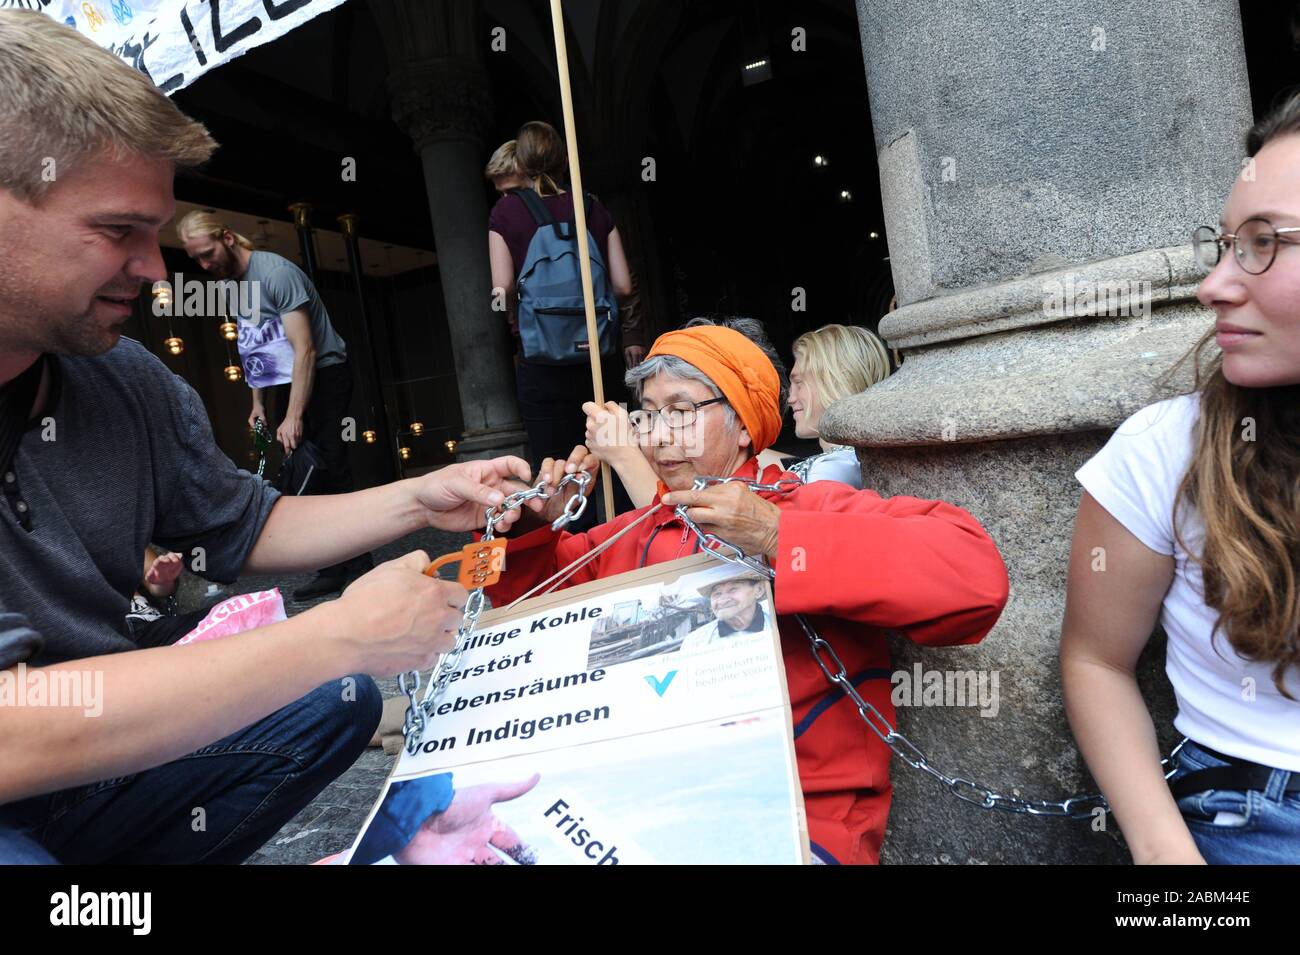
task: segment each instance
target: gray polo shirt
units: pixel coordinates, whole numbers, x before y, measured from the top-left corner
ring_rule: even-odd
[[[11,468],[30,519],[29,530],[0,496],[0,626],[15,626],[20,619],[44,637],[46,647],[33,666],[134,648],[125,621],[131,594],[142,578],[145,546],[153,542],[181,553],[187,567],[214,581],[236,580],[279,495],[269,483],[237,468],[215,445],[205,408],[194,390],[137,342],[125,338],[111,351],[98,357],[53,359],[54,387],[44,410],[23,436]]]
[[[347,359],[346,344],[334,328],[315,287],[308,277],[296,264],[274,253],[258,250],[251,253],[248,268],[240,280],[258,283],[260,299],[260,316],[249,319],[259,326],[268,322],[277,323],[284,314],[302,308],[308,313],[316,356],[315,367],[320,368],[342,363]]]

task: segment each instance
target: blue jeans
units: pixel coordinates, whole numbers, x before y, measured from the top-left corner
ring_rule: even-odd
[[[324,684],[306,696],[238,732],[175,761],[149,770],[0,806],[0,864],[28,862],[88,864],[239,863],[253,853],[355,761],[367,745],[378,724],[383,700],[370,677],[355,676]]]
[[[1208,864],[1300,864],[1300,793],[1283,793],[1292,773],[1277,768],[1272,774],[1264,790],[1209,790],[1179,798],[1178,806],[1202,855]],[[1177,769],[1171,778],[1178,779],[1195,770],[1228,764],[1208,754],[1189,739],[1177,756]],[[1233,814],[1214,822],[1219,813]]]

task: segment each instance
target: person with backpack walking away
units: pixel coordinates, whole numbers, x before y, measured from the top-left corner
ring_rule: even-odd
[[[581,406],[592,399],[587,338],[572,195],[559,185],[567,170],[567,151],[561,135],[546,122],[526,122],[515,140],[515,159],[520,176],[530,184],[529,188],[508,190],[494,206],[489,217],[489,245],[495,301],[504,303],[515,343],[517,395],[534,466],[547,458],[562,458],[584,439],[586,418]],[[619,300],[632,295],[631,276],[619,233],[609,212],[590,193],[585,197],[599,340],[606,389],[619,387],[626,367],[635,366],[643,352],[640,328],[620,328]]]

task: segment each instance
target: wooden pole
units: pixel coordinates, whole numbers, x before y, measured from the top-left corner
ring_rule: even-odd
[[[586,323],[588,332],[589,354],[595,402],[602,407],[605,403],[599,339],[597,330],[585,205],[580,166],[561,0],[550,0],[565,131],[571,177],[571,195],[573,199]],[[610,467],[607,462],[602,462],[601,473],[606,520],[615,517]]]

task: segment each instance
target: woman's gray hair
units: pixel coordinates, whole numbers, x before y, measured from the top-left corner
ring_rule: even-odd
[[[780,383],[778,402],[778,411],[783,413],[788,393],[788,381],[784,364],[768,338],[761,322],[753,318],[741,316],[694,317],[683,325],[683,329],[704,326],[726,327],[739,332],[752,341],[766,356],[776,369]],[[672,355],[659,355],[646,360],[626,373],[625,384],[640,401],[643,382],[659,374],[700,381],[707,385],[716,397],[722,397],[722,392],[706,374],[685,360]],[[737,422],[736,412],[729,402],[724,405],[727,428],[734,428]]]
[[[633,391],[638,402],[640,401],[643,382],[659,374],[664,374],[674,377],[699,381],[707,385],[715,397],[722,397],[722,392],[706,374],[685,360],[673,355],[657,355],[642,362],[625,373],[625,385]],[[722,405],[728,430],[734,430],[738,419],[735,411],[729,402]]]

